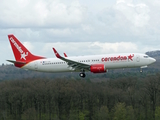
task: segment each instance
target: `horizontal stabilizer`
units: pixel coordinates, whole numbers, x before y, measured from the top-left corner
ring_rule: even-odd
[[[9,62],[16,64],[26,64],[26,62],[17,61],[11,60],[6,60]]]

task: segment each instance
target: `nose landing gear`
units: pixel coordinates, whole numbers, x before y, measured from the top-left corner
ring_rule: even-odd
[[[140,68],[140,73],[141,73],[144,71],[141,69],[146,68],[147,68],[147,66],[143,66],[141,67]]]

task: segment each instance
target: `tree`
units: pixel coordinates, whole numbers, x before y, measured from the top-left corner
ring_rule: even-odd
[[[98,114],[98,120],[108,120],[110,116],[109,117],[109,112],[107,106],[102,106],[99,111]]]
[[[22,115],[22,120],[37,120],[36,115],[37,113],[35,109],[34,108],[30,108],[25,111],[24,112]]]
[[[155,120],[160,120],[160,106],[158,106],[157,108],[156,106],[155,115]]]
[[[155,113],[157,101],[158,93],[160,91],[159,87],[160,89],[160,83],[159,76],[155,76],[151,75],[153,76],[148,76],[148,78],[145,83],[145,90],[146,94],[148,94],[150,99],[150,103],[152,112],[152,116],[153,120],[155,120]]]
[[[113,120],[125,120],[126,118],[127,112],[125,106],[125,104],[123,103],[117,103],[115,106],[113,112],[114,110],[114,115]]]

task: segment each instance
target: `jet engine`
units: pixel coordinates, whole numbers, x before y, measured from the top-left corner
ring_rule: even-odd
[[[94,64],[90,66],[90,71],[94,73],[102,73],[106,72],[105,65],[103,64]]]

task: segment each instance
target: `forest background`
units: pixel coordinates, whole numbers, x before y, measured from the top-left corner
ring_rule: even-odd
[[[25,70],[16,68],[12,65],[6,65],[2,64],[0,67],[0,119],[5,120],[29,120],[27,119],[36,120],[159,120],[160,118],[160,51],[153,52],[146,53],[157,59],[156,63],[143,70],[143,74],[138,71],[141,69],[126,69],[110,70],[105,74],[93,74],[88,72],[85,79],[80,78],[77,73],[43,73]]]

